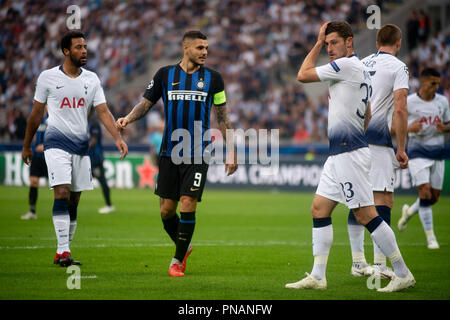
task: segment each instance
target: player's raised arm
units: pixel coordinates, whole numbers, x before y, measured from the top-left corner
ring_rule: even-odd
[[[297,79],[303,83],[316,82],[320,81],[320,80],[315,69],[315,63],[320,52],[322,48],[325,43],[325,32],[329,22],[325,22],[320,28],[318,36],[318,40],[312,49],[308,54],[304,60],[298,72]]]
[[[407,168],[408,158],[405,151],[408,125],[407,126],[408,120],[407,100],[408,90],[404,88],[403,89],[394,90],[394,113],[392,121],[396,137],[397,137],[397,150],[396,157],[402,169]]]
[[[227,134],[227,130],[232,130],[233,128],[229,119],[225,103],[222,105],[215,105],[215,109],[216,117],[220,131],[221,131],[222,135],[226,142],[227,148],[227,155],[225,167],[225,171],[227,172],[227,175],[232,175],[236,171],[238,167],[237,160],[237,155],[235,151],[234,140],[233,136],[228,141],[226,140]]]
[[[36,132],[43,119],[45,108],[45,103],[37,102],[39,101],[34,100],[33,104],[33,108],[29,117],[27,124],[23,147],[22,150],[22,158],[24,162],[28,165],[31,163],[32,151],[31,147],[31,143]]]
[[[120,118],[116,121],[116,125],[119,130],[121,130],[125,129],[127,125],[131,123],[144,117],[154,104],[149,100],[144,97],[137,105],[135,105],[131,112],[125,117]]]
[[[116,145],[121,154],[121,159],[125,158],[128,152],[128,148],[126,144],[122,138],[120,132],[116,129],[115,125],[114,118],[107,106],[106,103],[102,103],[95,108],[100,120],[109,132],[113,137],[115,139]]]

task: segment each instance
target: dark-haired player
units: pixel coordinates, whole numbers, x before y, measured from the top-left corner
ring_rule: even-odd
[[[313,246],[314,265],[311,273],[298,282],[286,284],[286,288],[297,289],[327,289],[326,268],[329,253],[333,240],[333,233],[331,215],[339,201],[352,209],[357,221],[368,229],[372,238],[392,263],[395,274],[389,284],[384,288],[377,289],[381,292],[393,292],[414,286],[415,280],[405,263],[398,248],[394,233],[378,214],[374,206],[373,193],[369,176],[371,157],[367,142],[364,135],[371,117],[370,112],[371,81],[369,71],[353,52],[353,33],[350,25],[346,22],[326,22],[320,29],[317,42],[303,62],[298,73],[298,80],[305,83],[310,82],[329,81],[329,100],[328,137],[330,141],[330,154],[325,163],[311,209],[313,220],[312,242]],[[325,44],[331,63],[318,67],[314,66],[322,46]]]
[[[440,81],[440,73],[434,69],[428,68],[422,71],[420,75],[421,86],[418,92],[408,96],[408,138],[407,150],[409,158],[409,170],[413,185],[418,189],[419,197],[411,207],[405,204],[402,209],[402,215],[398,223],[398,227],[401,232],[406,228],[408,220],[418,211],[427,239],[427,245],[429,249],[440,249],[434,233],[433,222],[432,205],[438,201],[443,184],[444,176],[444,132],[450,132],[450,116],[449,103],[446,97],[437,93]]]
[[[190,31],[183,35],[182,43],[183,49],[183,57],[180,63],[163,67],[159,69],[145,91],[143,98],[126,117],[118,119],[116,123],[119,129],[123,129],[129,124],[143,117],[161,97],[164,103],[164,112],[165,128],[160,153],[159,171],[155,193],[160,196],[160,210],[164,228],[176,246],[175,255],[170,264],[169,275],[173,277],[183,277],[186,266],[186,259],[192,251],[190,243],[194,231],[197,202],[200,202],[206,180],[208,165],[203,157],[207,141],[199,143],[193,139],[195,135],[204,137],[205,131],[210,128],[210,118],[211,106],[214,104],[219,127],[225,139],[227,130],[232,128],[226,110],[226,99],[223,79],[218,72],[204,66],[208,51],[207,37],[199,31]],[[229,176],[237,170],[236,153],[224,166]],[[187,143],[190,147],[187,153],[180,155],[179,150],[180,143]],[[175,212],[180,201],[180,218]],[[185,132],[181,142],[177,134]],[[202,155],[199,162],[196,155]]]
[[[74,235],[77,224],[77,208],[82,190],[93,190],[90,160],[88,154],[89,139],[88,134],[88,113],[93,106],[98,114],[99,118],[114,138],[118,149],[122,154],[122,158],[126,156],[128,149],[115,126],[114,119],[107,106],[106,101],[100,81],[96,74],[81,67],[87,63],[87,49],[85,37],[80,31],[69,31],[61,39],[61,49],[65,57],[63,64],[42,72],[37,79],[33,108],[28,121],[22,152],[22,157],[26,164],[30,164],[32,158],[31,141],[43,117],[45,104],[47,104],[48,114],[48,124],[44,138],[44,153],[48,171],[50,186],[54,189],[53,222],[57,238],[58,245],[54,263],[63,266],[68,266],[74,263],[70,251],[69,245]]]

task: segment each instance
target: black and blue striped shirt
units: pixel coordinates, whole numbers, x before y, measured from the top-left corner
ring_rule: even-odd
[[[157,72],[147,88],[143,96],[154,104],[162,97],[164,105],[165,128],[160,152],[160,156],[170,157],[174,147],[180,140],[172,141],[172,133],[177,129],[184,129],[189,132],[191,141],[191,152],[190,157],[194,158],[194,122],[201,123],[201,137],[204,137],[205,132],[210,128],[210,114],[212,104],[219,106],[224,105],[226,101],[223,78],[218,72],[206,67],[201,66],[195,73],[189,74],[184,71],[179,64],[160,68]],[[202,154],[209,141],[202,140]]]

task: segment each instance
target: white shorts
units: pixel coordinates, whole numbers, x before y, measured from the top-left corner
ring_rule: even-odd
[[[411,178],[413,186],[419,186],[423,184],[430,183],[432,189],[442,190],[444,178],[445,160],[437,160],[422,158],[415,158],[410,160],[408,165]]]
[[[87,190],[93,190],[92,176],[91,169],[91,165],[89,156],[82,156],[68,153],[68,152],[61,149],[53,148],[44,151],[45,158],[48,170],[49,181],[50,187],[65,184],[71,184],[71,191],[76,192]]]
[[[342,203],[350,209],[369,206],[374,204],[373,192],[369,177],[371,162],[370,149],[366,147],[332,156],[329,156],[324,165],[319,184],[316,193],[328,199]]]
[[[373,187],[373,191],[381,191],[394,192],[394,187],[396,179],[396,174],[395,170],[399,168],[399,164],[395,156],[394,150],[392,148],[384,146],[374,145],[370,144],[369,148],[371,152],[371,159],[370,180]]]

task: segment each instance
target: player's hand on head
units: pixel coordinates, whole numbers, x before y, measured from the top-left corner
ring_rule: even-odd
[[[25,148],[25,146],[22,150],[22,158],[24,162],[28,165],[30,165],[32,160],[32,149],[30,148]]]
[[[318,37],[318,42],[324,44],[325,40],[325,32],[328,25],[331,21],[327,21],[320,27]]]
[[[116,141],[116,145],[121,154],[121,155],[120,159],[124,159],[128,153],[128,147],[126,143],[121,139]]]

